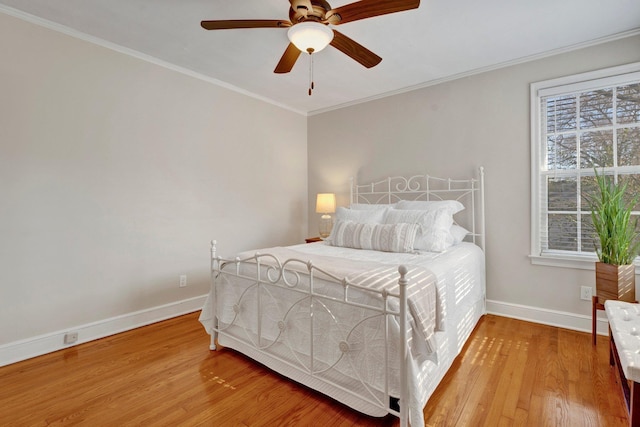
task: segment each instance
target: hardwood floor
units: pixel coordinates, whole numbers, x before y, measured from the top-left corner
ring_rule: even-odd
[[[195,313],[8,366],[0,368],[0,426],[35,426],[58,425],[109,426],[392,426],[399,425],[395,417],[375,418],[367,417],[315,392],[285,379],[232,350],[208,351],[208,338]],[[591,335],[491,315],[487,315],[480,322],[463,351],[428,403],[425,412],[426,425],[432,426],[627,426],[623,400],[616,384],[614,370],[608,366],[608,337],[598,337],[598,347],[591,346]]]

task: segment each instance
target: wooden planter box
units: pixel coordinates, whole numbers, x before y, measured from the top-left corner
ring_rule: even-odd
[[[595,271],[596,269],[596,293],[599,304],[604,304],[605,301],[610,299],[631,302],[635,302],[635,264],[619,266],[600,262],[596,262]]]

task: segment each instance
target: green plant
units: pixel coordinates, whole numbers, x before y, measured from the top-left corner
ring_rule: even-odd
[[[619,265],[631,264],[640,251],[640,235],[637,230],[638,218],[631,222],[631,212],[638,200],[638,195],[626,204],[624,199],[626,185],[617,184],[613,182],[612,177],[608,177],[604,174],[598,174],[596,169],[595,175],[598,192],[594,196],[588,197],[592,210],[591,214],[595,230],[600,242],[600,248],[596,247],[596,252],[600,261],[608,264]]]

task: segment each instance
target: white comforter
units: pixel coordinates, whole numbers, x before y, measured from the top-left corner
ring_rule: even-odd
[[[306,274],[308,262],[315,268],[332,275],[335,280],[347,279],[348,283],[376,291],[385,290],[389,293],[399,295],[398,272],[398,264],[383,264],[378,261],[359,260],[347,257],[334,256],[301,250],[307,247],[299,246],[292,248],[278,247],[256,252],[273,254],[281,261],[296,259],[301,263],[291,263],[286,266]],[[429,354],[435,352],[434,333],[437,327],[438,314],[443,306],[437,298],[435,275],[429,270],[419,265],[407,265],[408,271],[406,275],[408,307],[411,320],[410,324],[413,336],[411,352],[416,356],[420,354]],[[253,256],[256,251],[250,251],[238,255],[241,259]],[[396,298],[390,300],[390,309],[399,310]],[[328,277],[321,274],[315,273],[318,278]],[[376,303],[367,297],[366,302],[374,304]],[[320,245],[311,245],[316,249]],[[362,303],[363,296],[361,294],[360,299]]]
[[[263,253],[273,253],[281,260],[293,258],[303,261],[311,261],[314,266],[340,277],[348,277],[351,282],[386,289],[390,292],[397,292],[397,265],[407,265],[411,272],[410,304],[412,337],[410,344],[412,357],[410,370],[412,374],[410,411],[413,425],[420,426],[422,409],[431,393],[461,347],[467,336],[461,337],[459,323],[465,314],[458,310],[468,311],[470,302],[482,300],[484,284],[484,258],[481,251],[475,245],[463,243],[442,253],[403,254],[341,248],[330,246],[322,243],[296,245],[288,248],[273,248],[257,251]],[[354,351],[348,367],[336,366],[340,375],[336,380],[343,386],[348,383],[344,378],[351,378],[380,386],[384,381],[373,353],[383,351],[378,346],[390,346],[373,339],[365,351]],[[200,320],[210,333],[216,313],[222,325],[242,324],[236,308],[231,309],[235,303],[225,304],[215,303],[211,294],[203,308]],[[321,352],[315,356],[328,361],[328,365],[341,356],[335,347],[344,338],[333,337],[341,333],[340,327],[327,325],[326,334],[319,342],[323,343]],[[278,313],[272,320],[277,321],[283,310],[279,294],[275,291],[270,295],[273,301],[267,307],[265,317]],[[243,291],[226,284],[218,289],[218,298],[237,301]],[[299,381],[304,382],[279,364],[254,358]],[[303,327],[290,326],[287,339],[295,337],[297,327],[300,331],[296,342],[309,331]],[[349,397],[343,395],[336,398],[357,409],[372,415],[379,415],[349,401]],[[434,331],[447,338],[440,342],[434,342]],[[331,307],[337,317],[345,315],[341,308]],[[271,333],[274,337],[281,333],[276,327]],[[256,251],[250,251],[240,256],[252,256]],[[370,273],[373,269],[381,274],[372,277]],[[365,276],[358,271],[363,268],[368,272]],[[295,349],[295,358],[303,354]],[[269,331],[262,330],[263,335],[269,336]],[[397,391],[397,382],[390,386]],[[246,352],[251,349],[244,347],[239,349]]]

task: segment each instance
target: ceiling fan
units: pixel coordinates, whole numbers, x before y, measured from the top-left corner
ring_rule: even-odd
[[[329,44],[369,69],[381,62],[382,58],[343,34],[327,25],[339,25],[367,18],[419,8],[420,0],[361,0],[333,9],[326,0],[290,0],[289,20],[264,20],[260,19],[246,20],[210,20],[201,22],[202,28],[210,30],[258,28],[289,28],[288,35],[290,42],[274,71],[276,73],[287,73],[291,71],[301,52],[305,51],[310,54],[319,51]]]

